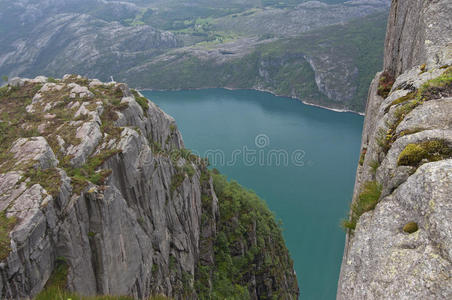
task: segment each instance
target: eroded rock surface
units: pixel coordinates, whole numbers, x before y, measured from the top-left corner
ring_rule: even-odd
[[[452,97],[452,83],[451,20],[447,17],[452,11],[451,2],[442,0],[434,1],[409,1],[393,0],[386,38],[384,73],[378,73],[370,87],[361,147],[361,161],[358,167],[352,206],[357,207],[362,200],[366,184],[372,182],[378,191],[372,196],[377,204],[360,215],[356,225],[350,222],[341,270],[337,299],[450,299],[452,295],[452,197]],[[382,77],[394,77],[394,85],[385,99],[381,96]]]
[[[68,271],[65,288],[83,295],[129,295],[141,299],[158,293],[178,299],[196,299],[195,277],[202,262],[215,265],[214,240],[217,234],[218,202],[205,160],[188,155],[174,119],[163,112],[139,93],[120,83],[104,83],[72,75],[57,80],[40,77],[33,79],[16,78],[0,90],[1,111],[6,117],[0,124],[1,135],[0,168],[0,203],[1,233],[6,232],[0,251],[0,299],[21,299],[34,296],[42,290],[55,270],[58,261],[64,260]],[[286,299],[296,299],[298,292],[293,266],[285,276],[285,285],[262,279],[249,284],[250,293],[254,298],[282,291]],[[287,249],[283,248],[288,258]]]

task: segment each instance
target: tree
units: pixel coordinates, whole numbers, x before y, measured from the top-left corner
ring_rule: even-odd
[[[9,79],[8,76],[5,75],[0,78],[5,82],[8,82]]]

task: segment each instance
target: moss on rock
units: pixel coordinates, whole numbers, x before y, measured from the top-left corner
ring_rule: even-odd
[[[382,186],[378,182],[374,181],[370,181],[363,184],[361,191],[356,202],[352,203],[351,210],[351,214],[349,218],[342,221],[342,225],[344,228],[354,230],[359,219],[361,215],[365,213],[374,209],[378,202],[382,191]]]
[[[409,233],[413,233],[417,231],[418,231],[418,224],[415,222],[411,222],[407,223],[403,228],[403,231]]]
[[[450,148],[444,140],[432,140],[414,144],[408,144],[405,148],[400,154],[398,160],[398,166],[411,166],[418,167],[424,161],[426,162],[437,161],[445,159],[452,157],[452,148]]]

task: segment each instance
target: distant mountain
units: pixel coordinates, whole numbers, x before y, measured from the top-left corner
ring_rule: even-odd
[[[367,86],[369,82],[360,83],[361,74],[369,71],[373,73],[379,69],[383,44],[385,16],[390,0],[312,1],[287,0],[283,1],[203,0],[184,1],[180,0],[156,1],[135,0],[121,1],[89,0],[21,0],[12,2],[0,0],[0,75],[33,77],[39,74],[58,77],[68,73],[76,73],[105,80],[111,77],[144,88],[167,89],[218,86],[256,88],[268,89],[278,94],[293,96],[332,107],[340,107],[359,111],[363,111],[363,94],[357,86]],[[272,61],[278,54],[283,61],[272,65],[272,71],[259,74],[260,69],[243,63],[241,59],[250,55],[256,56],[254,62],[265,61],[263,50],[276,47],[280,50],[271,53]],[[184,86],[178,85],[178,79],[170,79],[173,68],[165,63],[166,57],[172,62],[175,55],[183,57],[184,64],[178,66],[177,73],[183,65],[188,67],[183,72],[193,79]],[[355,48],[340,46],[341,41],[350,41],[351,47],[357,42],[372,59],[370,64],[357,62]],[[341,70],[346,70],[346,79],[353,87],[344,89]],[[327,54],[329,58],[338,57],[342,59],[329,62],[317,54]],[[293,59],[298,61],[288,72],[285,60],[292,64]],[[357,40],[351,36],[354,29],[359,29]],[[161,73],[166,80],[151,80]],[[304,76],[293,78],[293,72],[302,72]],[[227,62],[224,67],[217,68],[219,62]],[[321,29],[334,24],[336,29]],[[233,67],[228,67],[231,61],[239,63]],[[212,78],[218,78],[217,82],[211,83]],[[247,74],[247,79],[237,74]],[[210,77],[203,77],[206,72]]]

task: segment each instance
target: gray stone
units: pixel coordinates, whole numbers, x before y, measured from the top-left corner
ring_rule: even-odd
[[[452,149],[452,98],[442,98],[420,102],[418,106],[407,113],[399,124],[393,123],[397,121],[396,111],[402,104],[390,106],[393,101],[419,88],[427,81],[437,77],[445,71],[442,66],[451,62],[451,21],[449,16],[452,9],[452,2],[446,0],[428,1],[393,0],[388,24],[383,67],[397,78],[389,96],[384,100],[376,94],[380,74],[376,75],[369,91],[361,148],[367,150],[363,165],[358,167],[352,203],[356,202],[362,186],[366,181],[375,181],[382,185],[382,193],[375,209],[364,214],[360,217],[355,230],[347,234],[336,299],[452,299],[452,293],[452,198],[452,159],[430,162],[426,161],[419,167],[398,165],[398,157],[408,144],[441,139]],[[408,222],[416,222],[419,229],[410,235],[402,230]],[[387,134],[391,134],[388,152],[383,151],[379,140]],[[375,173],[371,169],[370,165],[376,162],[380,164]],[[426,64],[426,70],[422,71],[421,64]]]
[[[47,136],[55,137],[58,155],[71,157],[70,164],[74,167],[82,167],[89,158],[113,149],[121,151],[105,160],[99,169],[112,171],[100,185],[90,183],[76,192],[73,180],[60,167],[45,137],[17,139],[13,147],[19,171],[0,173],[0,210],[6,209],[8,217],[17,217],[18,222],[9,234],[11,251],[6,259],[0,262],[0,299],[26,299],[33,297],[41,291],[52,274],[57,258],[64,257],[68,265],[68,289],[83,295],[107,294],[112,295],[130,295],[138,299],[161,293],[176,299],[182,299],[181,284],[183,278],[195,276],[196,267],[200,261],[214,263],[214,240],[219,212],[218,201],[214,191],[212,179],[207,183],[200,184],[201,166],[191,164],[195,171],[192,178],[185,174],[179,188],[172,188],[174,175],[180,174],[180,167],[171,159],[171,150],[179,151],[184,145],[173,118],[163,112],[150,101],[148,111],[143,111],[126,85],[118,84],[124,95],[121,102],[128,105],[118,113],[116,125],[122,129],[120,136],[113,138],[101,131],[101,115],[104,110],[102,102],[86,97],[82,100],[76,98],[65,106],[76,111],[72,118]],[[51,194],[43,187],[48,185],[35,183],[25,176],[20,164],[28,161],[35,161],[42,168],[56,168],[60,183],[58,189]],[[210,225],[201,228],[203,210],[201,198],[203,194],[212,199],[211,208],[212,221]],[[60,137],[59,130],[65,127],[81,141],[77,144],[71,144],[71,136]],[[155,142],[161,143],[163,150],[157,154],[152,151],[151,144]],[[288,270],[288,285],[292,286],[296,279],[293,270]],[[63,81],[64,90],[72,90],[79,87]],[[92,116],[90,121],[74,121],[84,115]],[[255,281],[255,289],[264,286],[265,282]],[[47,85],[45,93],[57,92]],[[82,176],[89,176],[83,170],[79,170]],[[287,299],[293,299],[293,290]],[[65,80],[70,81],[72,77],[68,75]],[[94,110],[90,104],[98,105]],[[189,299],[197,298],[195,294]],[[83,101],[80,105],[74,104]]]
[[[44,137],[35,137],[31,138],[21,138],[16,141],[12,146],[10,150],[11,153],[14,153],[14,158],[16,161],[16,166],[20,164],[25,164],[29,162],[36,162],[33,166],[45,169],[55,167],[58,163],[54,153]]]
[[[361,216],[352,241],[349,245],[348,254],[342,266],[342,282],[340,298],[353,299],[450,299],[452,295],[451,263],[452,253],[450,245],[452,238],[452,204],[450,197],[452,193],[452,160],[424,164],[404,183],[394,191],[392,195],[382,199],[374,210]],[[420,228],[417,232],[410,234],[403,232],[404,224],[415,221]]]

